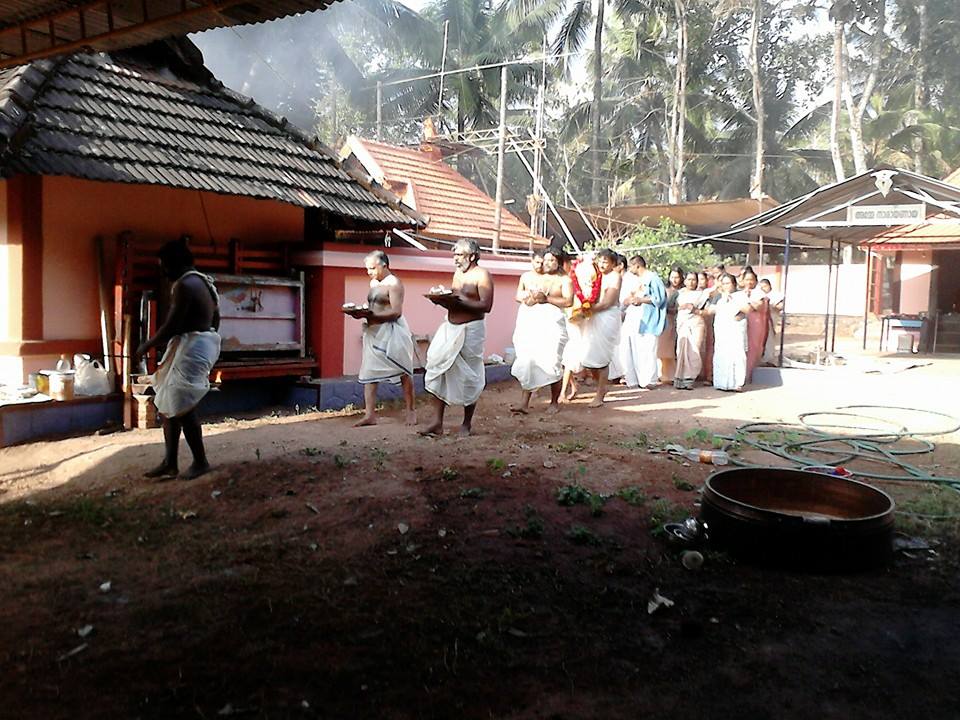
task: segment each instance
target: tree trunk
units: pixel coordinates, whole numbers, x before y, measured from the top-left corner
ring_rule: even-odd
[[[873,40],[871,44],[870,72],[863,88],[859,103],[855,103],[849,78],[845,77],[843,86],[849,121],[849,130],[856,171],[859,174],[867,171],[866,155],[863,139],[862,121],[877,81],[883,48],[886,16],[886,0],[879,0]]]
[[[917,10],[919,29],[918,45],[915,60],[914,110],[912,124],[919,125],[922,112],[926,107],[928,94],[927,83],[927,69],[926,56],[928,45],[929,26],[928,28],[927,0],[918,0]],[[923,159],[924,143],[918,127],[918,133],[912,140],[913,163],[915,173],[923,174]]]
[[[750,34],[750,55],[749,64],[752,81],[753,102],[756,119],[756,130],[755,161],[750,186],[750,197],[759,198],[763,197],[764,152],[765,114],[762,84],[760,75],[759,38],[760,25],[762,20],[762,0],[753,0]]]
[[[590,146],[592,182],[591,195],[593,205],[602,203],[601,194],[600,172],[601,160],[600,135],[603,63],[602,58],[602,39],[604,20],[605,0],[597,0],[597,7],[594,46],[594,72],[593,95],[591,112],[592,118],[591,147]]]
[[[844,73],[844,24],[842,20],[834,19],[834,97],[832,107],[830,138],[830,145],[836,180],[841,181],[845,178],[845,174],[840,145],[840,119],[841,115],[843,79]]]
[[[683,201],[683,190],[685,131],[686,99],[688,54],[687,43],[687,11],[686,0],[674,0],[677,25],[677,58],[674,81],[674,96],[670,115],[671,123],[669,142],[670,168],[670,178],[668,196],[668,202],[672,204]]]

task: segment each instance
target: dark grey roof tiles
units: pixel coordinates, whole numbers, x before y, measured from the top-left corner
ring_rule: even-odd
[[[153,184],[278,200],[304,207],[315,207],[356,220],[387,224],[414,225],[414,219],[389,205],[342,169],[329,152],[282,118],[215,82],[210,87],[125,64],[104,54],[77,54],[55,62],[44,60],[16,68],[0,70],[0,172],[7,176],[17,173],[67,175],[95,180]]]

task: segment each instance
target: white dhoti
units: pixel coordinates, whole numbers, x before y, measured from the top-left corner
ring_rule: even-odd
[[[365,325],[362,338],[362,358],[358,378],[360,383],[371,383],[386,382],[394,384],[399,383],[404,375],[413,376],[413,366],[414,344],[410,329],[402,317],[394,321],[390,322]]]
[[[581,363],[584,368],[595,369],[605,368],[609,366],[616,352],[620,341],[621,325],[621,314],[618,306],[613,306],[604,310],[591,314],[582,325],[583,343],[583,352]]]
[[[622,376],[629,387],[648,387],[659,383],[658,351],[659,336],[651,334],[640,334],[640,328],[643,312],[642,306],[628,306],[622,327],[618,352],[619,364]]]
[[[428,348],[426,361],[424,382],[426,391],[438,398],[448,405],[470,406],[476,403],[485,385],[485,370],[483,360],[485,333],[484,319],[456,325],[445,320],[439,327]]]
[[[196,407],[209,390],[209,375],[220,354],[221,339],[218,333],[212,330],[183,333],[171,339],[151,381],[155,391],[155,406],[164,417],[173,418],[182,416]]]
[[[516,354],[516,358],[511,369],[512,375],[518,379],[522,389],[530,391],[552,384],[562,379],[562,358],[567,341],[567,325],[564,313],[559,307],[546,303],[529,306],[523,304],[519,306],[515,330],[512,341]]]
[[[736,320],[718,315],[715,320],[714,328],[713,387],[723,390],[734,390],[742,388],[746,381],[747,359],[747,320]]]
[[[565,318],[565,323],[567,339],[561,357],[561,363],[563,368],[572,372],[577,373],[582,370],[582,360],[584,348],[583,343],[582,321],[578,322],[573,322],[569,318]]]

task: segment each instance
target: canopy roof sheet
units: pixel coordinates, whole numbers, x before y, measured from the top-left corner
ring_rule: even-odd
[[[712,235],[726,231],[735,223],[760,212],[765,212],[780,206],[777,201],[769,197],[758,199],[745,198],[726,200],[709,200],[669,204],[643,204],[585,208],[584,212],[597,227],[604,228],[610,225],[614,231],[617,225],[624,225],[630,228],[640,224],[655,226],[664,218],[669,218],[686,227],[690,233],[701,235]]]
[[[810,245],[828,246],[832,240],[847,243],[860,243],[883,232],[882,226],[850,224],[847,220],[847,207],[926,204],[926,218],[946,212],[956,218],[960,213],[960,188],[949,183],[905,170],[879,167],[843,181],[822,187],[773,209],[734,224],[730,231],[784,238],[789,227],[794,241]]]
[[[379,226],[417,224],[389,195],[359,176],[348,173],[328,149],[275,114],[218,83],[201,64],[184,64],[183,52],[193,47],[187,40],[169,41],[112,55],[79,53],[54,60],[47,59],[0,71],[0,175],[7,177],[17,174],[62,175],[102,181],[160,185],[280,201]]]
[[[82,50],[106,51],[146,44],[166,37],[179,36],[214,28],[241,24],[256,23],[328,7],[336,0],[0,0],[0,67],[9,67],[32,60]]]
[[[886,251],[960,249],[960,220],[951,215],[942,214],[930,218],[929,223],[901,226],[887,230],[860,244],[860,248],[883,252]]]

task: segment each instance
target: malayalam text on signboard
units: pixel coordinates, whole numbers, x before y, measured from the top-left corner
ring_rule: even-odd
[[[914,224],[923,222],[926,217],[926,207],[924,203],[915,204],[876,205],[862,206],[851,206],[847,208],[847,223],[853,225],[895,225]]]

